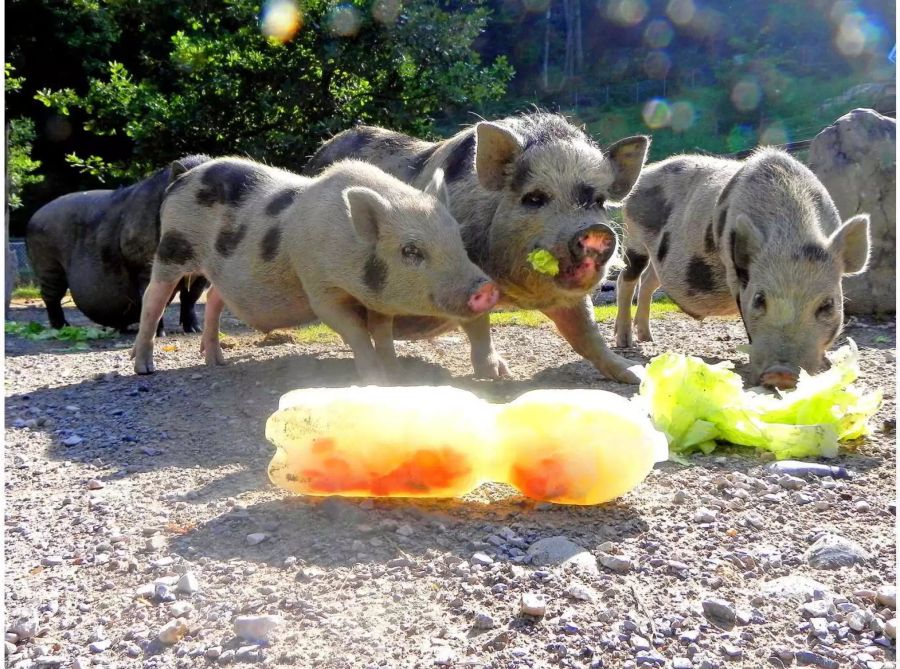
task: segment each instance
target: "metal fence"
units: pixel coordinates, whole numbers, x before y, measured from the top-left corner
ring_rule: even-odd
[[[17,272],[15,285],[18,286],[30,284],[34,284],[36,280],[34,272],[29,262],[27,254],[25,242],[22,240],[10,240],[10,247],[17,261]]]

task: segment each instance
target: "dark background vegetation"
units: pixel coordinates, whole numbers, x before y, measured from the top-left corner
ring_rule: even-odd
[[[305,1],[301,3],[302,27],[285,43],[264,36],[259,23],[265,8],[251,0],[12,0],[6,2],[6,92],[9,200],[13,235],[21,235],[28,217],[37,207],[66,192],[128,184],[184,153],[240,154],[298,171],[321,140],[361,120],[429,137],[446,136],[465,124],[538,106],[563,112],[586,127],[601,144],[636,132],[653,133],[652,160],[680,151],[732,153],[758,145],[808,139],[840,115],[859,105],[894,111],[894,65],[887,57],[894,44],[895,4],[889,0],[406,0]]]

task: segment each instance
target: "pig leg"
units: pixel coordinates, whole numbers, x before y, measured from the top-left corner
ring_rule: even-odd
[[[153,356],[153,351],[156,329],[170,298],[178,283],[178,279],[171,281],[152,280],[144,294],[142,302],[141,317],[139,329],[132,351],[135,373],[140,374],[149,374],[154,371]]]
[[[226,364],[219,340],[219,332],[220,318],[225,304],[216,286],[211,286],[208,292],[200,347],[200,351],[205,357],[206,364],[210,366]]]
[[[570,344],[574,350],[596,366],[598,370],[608,378],[625,383],[636,384],[641,381],[634,370],[639,364],[614,353],[608,348],[593,317],[593,306],[588,296],[583,301],[573,306],[548,308],[542,311],[555,323],[561,334]]]
[[[634,328],[637,340],[641,342],[648,342],[653,341],[650,326],[650,310],[653,293],[661,286],[660,281],[654,267],[651,264],[643,274],[640,281],[640,286],[638,294],[637,308],[634,320]]]
[[[388,380],[371,340],[364,315],[361,314],[355,305],[333,299],[327,296],[317,299],[310,296],[310,306],[319,319],[336,332],[353,352],[355,365],[361,378],[367,382],[377,385],[386,385]]]
[[[471,348],[471,358],[476,378],[496,379],[508,377],[509,373],[507,365],[503,359],[496,351],[493,345],[490,329],[489,315],[485,314],[474,319],[462,322],[461,326],[469,339]]]
[[[68,288],[68,281],[64,269],[59,264],[52,267],[36,267],[36,272],[41,293],[48,315],[50,327],[56,329],[69,325],[65,318],[61,302]]]
[[[195,305],[209,283],[202,277],[196,277],[187,277],[182,285],[180,289],[180,322],[185,333],[200,332],[201,330],[195,311]]]
[[[615,324],[615,338],[617,347],[628,347],[633,346],[631,308],[635,290],[638,282],[648,266],[649,257],[629,246],[625,253],[625,259],[626,267],[620,271],[617,281],[617,316]]]
[[[369,310],[367,314],[367,326],[372,338],[376,352],[383,368],[389,377],[396,378],[400,375],[400,367],[394,347],[393,324],[393,317]]]

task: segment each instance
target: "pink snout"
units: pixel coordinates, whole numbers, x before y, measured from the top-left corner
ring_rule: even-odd
[[[785,366],[779,365],[775,365],[763,372],[760,378],[761,384],[768,387],[772,387],[780,389],[791,389],[795,388],[799,377],[797,372]]]
[[[471,311],[475,313],[483,313],[488,311],[494,307],[497,303],[500,295],[499,291],[495,285],[489,282],[481,285],[476,292],[469,297],[468,304]]]

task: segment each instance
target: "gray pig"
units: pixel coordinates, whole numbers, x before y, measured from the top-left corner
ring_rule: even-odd
[[[605,275],[617,243],[605,205],[625,198],[640,174],[650,141],[642,135],[621,140],[602,151],[588,136],[561,116],[537,112],[490,122],[482,122],[436,144],[380,128],[361,126],[340,133],[319,148],[304,170],[309,175],[336,161],[352,156],[372,163],[416,187],[423,187],[439,168],[445,172],[453,214],[459,223],[469,257],[498,284],[505,305],[540,310],[553,320],[568,343],[609,378],[630,383],[638,382],[630,361],[609,351],[594,319],[590,295]],[[462,324],[471,342],[472,361],[478,376],[493,378],[508,375],[507,366],[492,345],[488,315]],[[398,323],[399,332],[428,337],[447,328],[441,321],[405,318]],[[555,277],[538,272],[526,262],[530,251],[544,248],[558,258],[560,271]]]
[[[780,388],[795,387],[800,368],[814,374],[825,365],[824,353],[843,327],[842,277],[865,271],[869,250],[868,215],[856,215],[843,223],[826,189],[806,167],[780,150],[762,149],[743,162],[696,155],[678,156],[647,167],[624,207],[626,266],[618,278],[617,346],[631,346],[631,304],[638,278],[640,286],[634,325],[638,341],[651,341],[649,314],[651,295],[660,286],[688,314],[698,319],[713,315],[741,314],[750,342],[751,375],[764,385]]]
[[[61,303],[68,288],[77,308],[94,322],[122,330],[139,321],[142,295],[149,282],[153,258],[159,238],[159,210],[166,188],[178,173],[210,159],[206,156],[188,156],[135,184],[115,190],[97,190],[73,193],[62,196],[41,207],[31,218],[26,228],[26,242],[30,262],[36,275],[51,327],[60,328],[67,325]],[[185,332],[199,332],[194,305],[207,284],[204,279],[198,278],[191,283],[180,283],[181,323]]]
[[[466,256],[457,224],[445,206],[447,194],[439,172],[423,192],[412,188],[365,162],[342,161],[314,180],[242,159],[230,158],[208,162],[182,175],[171,187],[161,209],[162,236],[153,265],[152,281],[145,295],[140,328],[134,347],[135,371],[140,374],[153,372],[153,327],[172,289],[182,277],[199,271],[210,280],[201,345],[207,364],[224,364],[218,337],[219,318],[224,305],[245,322],[263,332],[320,320],[336,331],[353,351],[358,372],[369,382],[384,383],[395,367],[392,327],[393,317],[409,314],[463,320],[486,312],[498,302],[498,290]]]

